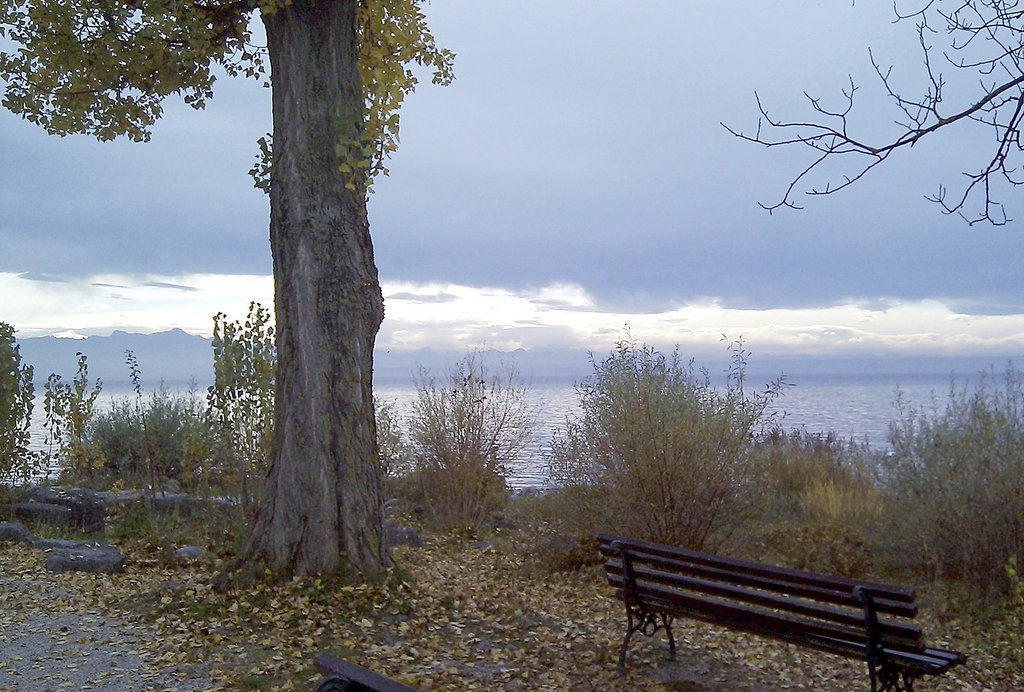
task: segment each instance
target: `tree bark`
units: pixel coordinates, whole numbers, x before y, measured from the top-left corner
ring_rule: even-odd
[[[358,46],[355,31],[356,0],[300,0],[264,16],[272,72],[274,125],[270,233],[274,267],[278,362],[274,434],[270,470],[251,536],[240,560],[245,565],[264,565],[283,576],[333,573],[344,566],[367,576],[393,564],[383,541],[381,495],[371,383],[373,344],[383,316],[383,301],[372,251],[363,190],[346,190],[335,152],[339,122],[362,123],[362,100],[357,69]]]

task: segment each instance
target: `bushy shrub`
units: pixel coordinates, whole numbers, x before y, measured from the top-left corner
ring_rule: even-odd
[[[41,457],[29,449],[30,438],[29,429],[33,405],[34,388],[32,366],[22,363],[20,349],[15,340],[13,326],[0,321],[0,482],[16,480],[26,483],[41,469]]]
[[[378,454],[382,479],[386,480],[398,478],[407,474],[411,469],[411,454],[408,443],[399,423],[398,416],[393,402],[382,400],[375,397],[374,401]]]
[[[416,384],[417,393],[409,420],[409,446],[413,468],[409,479],[417,490],[434,520],[443,527],[476,526],[505,506],[509,495],[507,480],[511,465],[522,452],[532,432],[534,413],[515,365],[503,364],[494,374],[489,370],[481,353],[472,353],[454,365],[440,380],[423,369]]]
[[[194,387],[183,393],[174,393],[161,386],[146,397],[139,391],[134,399],[123,399],[112,402],[108,410],[95,414],[87,430],[87,441],[101,455],[103,465],[86,476],[67,479],[87,483],[95,487],[119,485],[130,487],[150,485],[157,490],[200,489],[223,489],[229,484],[225,479],[226,453],[208,420],[204,402]]]
[[[982,595],[1009,589],[1004,566],[1011,557],[1024,555],[1024,376],[1010,364],[1001,381],[989,370],[973,388],[952,382],[944,410],[936,400],[930,410],[913,409],[900,395],[897,400],[899,416],[890,426],[891,455],[881,462],[882,481],[891,524],[886,534],[896,539],[896,547],[903,560],[928,571],[933,578],[964,581]]]
[[[601,528],[696,549],[716,549],[753,516],[758,475],[751,449],[755,433],[768,421],[768,408],[781,391],[781,379],[770,384],[761,392],[750,396],[743,390],[747,353],[740,342],[732,345],[732,362],[724,391],[712,385],[708,372],[682,361],[677,351],[667,357],[650,347],[623,340],[605,361],[593,361],[594,375],[578,387],[581,413],[553,438],[549,465],[554,483],[572,489],[579,504],[572,512],[591,531]]]
[[[761,556],[772,562],[794,568],[858,578],[870,577],[874,572],[874,547],[863,532],[847,524],[822,520],[801,523],[783,522],[769,525],[759,542],[767,555]]]

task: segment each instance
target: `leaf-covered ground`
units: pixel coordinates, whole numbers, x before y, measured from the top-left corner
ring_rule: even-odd
[[[318,678],[312,661],[319,652],[332,652],[422,690],[663,690],[848,691],[868,688],[864,664],[690,622],[678,622],[679,658],[666,661],[664,637],[634,639],[626,673],[617,672],[615,664],[625,618],[598,566],[567,573],[548,573],[531,553],[531,540],[513,530],[485,543],[453,536],[427,537],[425,547],[395,549],[402,570],[371,586],[299,580],[220,593],[210,585],[219,563],[213,558],[177,566],[143,544],[125,546],[129,563],[122,575],[50,574],[43,569],[44,552],[19,545],[0,542],[0,690],[122,690],[313,689]],[[919,690],[1008,692],[1024,688],[1023,654],[996,628],[925,616],[925,629],[932,643],[965,650],[969,663],[944,676],[919,682]]]

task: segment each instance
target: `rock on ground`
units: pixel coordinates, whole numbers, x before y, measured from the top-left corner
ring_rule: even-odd
[[[106,506],[100,495],[96,491],[80,488],[50,487],[43,486],[34,486],[25,491],[21,498],[21,502],[36,502],[54,506],[67,508],[69,512],[69,522],[88,532],[96,532],[104,529],[106,514]]]
[[[125,558],[121,550],[115,546],[91,541],[42,539],[33,542],[35,548],[51,551],[45,562],[46,569],[53,572],[81,571],[113,574],[123,571]]]
[[[32,543],[35,539],[34,535],[24,525],[19,522],[0,522],[0,541],[27,543]]]

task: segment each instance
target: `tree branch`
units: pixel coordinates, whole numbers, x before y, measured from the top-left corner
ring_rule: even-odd
[[[857,88],[851,77],[849,88],[842,90],[843,107],[837,110],[825,109],[820,100],[804,92],[813,112],[820,117],[810,121],[787,121],[770,116],[759,95],[755,94],[760,116],[753,136],[721,123],[734,136],[768,147],[799,145],[813,151],[811,161],[793,177],[779,202],[760,205],[770,212],[783,207],[800,209],[794,199],[800,189],[827,161],[852,159],[856,162],[840,177],[803,191],[810,196],[831,195],[856,183],[897,150],[913,147],[920,140],[957,123],[974,122],[994,129],[996,148],[984,156],[986,163],[975,173],[964,173],[968,181],[961,194],[949,201],[944,187],[927,199],[939,204],[945,213],[961,215],[970,225],[982,221],[1001,226],[1009,221],[1002,203],[994,199],[999,182],[1014,186],[1024,184],[1016,162],[1024,153],[1020,130],[1024,120],[1024,9],[1019,10],[1017,0],[929,0],[920,8],[901,14],[898,4],[895,8],[897,21],[915,20],[928,84],[919,98],[907,98],[892,84],[892,67],[883,69],[869,49],[870,61],[890,101],[903,115],[904,121],[896,123],[903,132],[886,141],[872,144],[850,134],[850,120]],[[946,64],[959,71],[976,72],[981,79],[981,94],[953,113],[945,116],[940,109],[945,98],[946,80],[933,63],[929,37],[937,33],[929,22],[938,17],[950,38],[948,50],[954,52],[988,50],[987,56],[954,59],[945,52]],[[973,216],[965,212],[976,197],[981,197],[980,211]],[[986,86],[983,81],[998,73],[1005,75]]]

